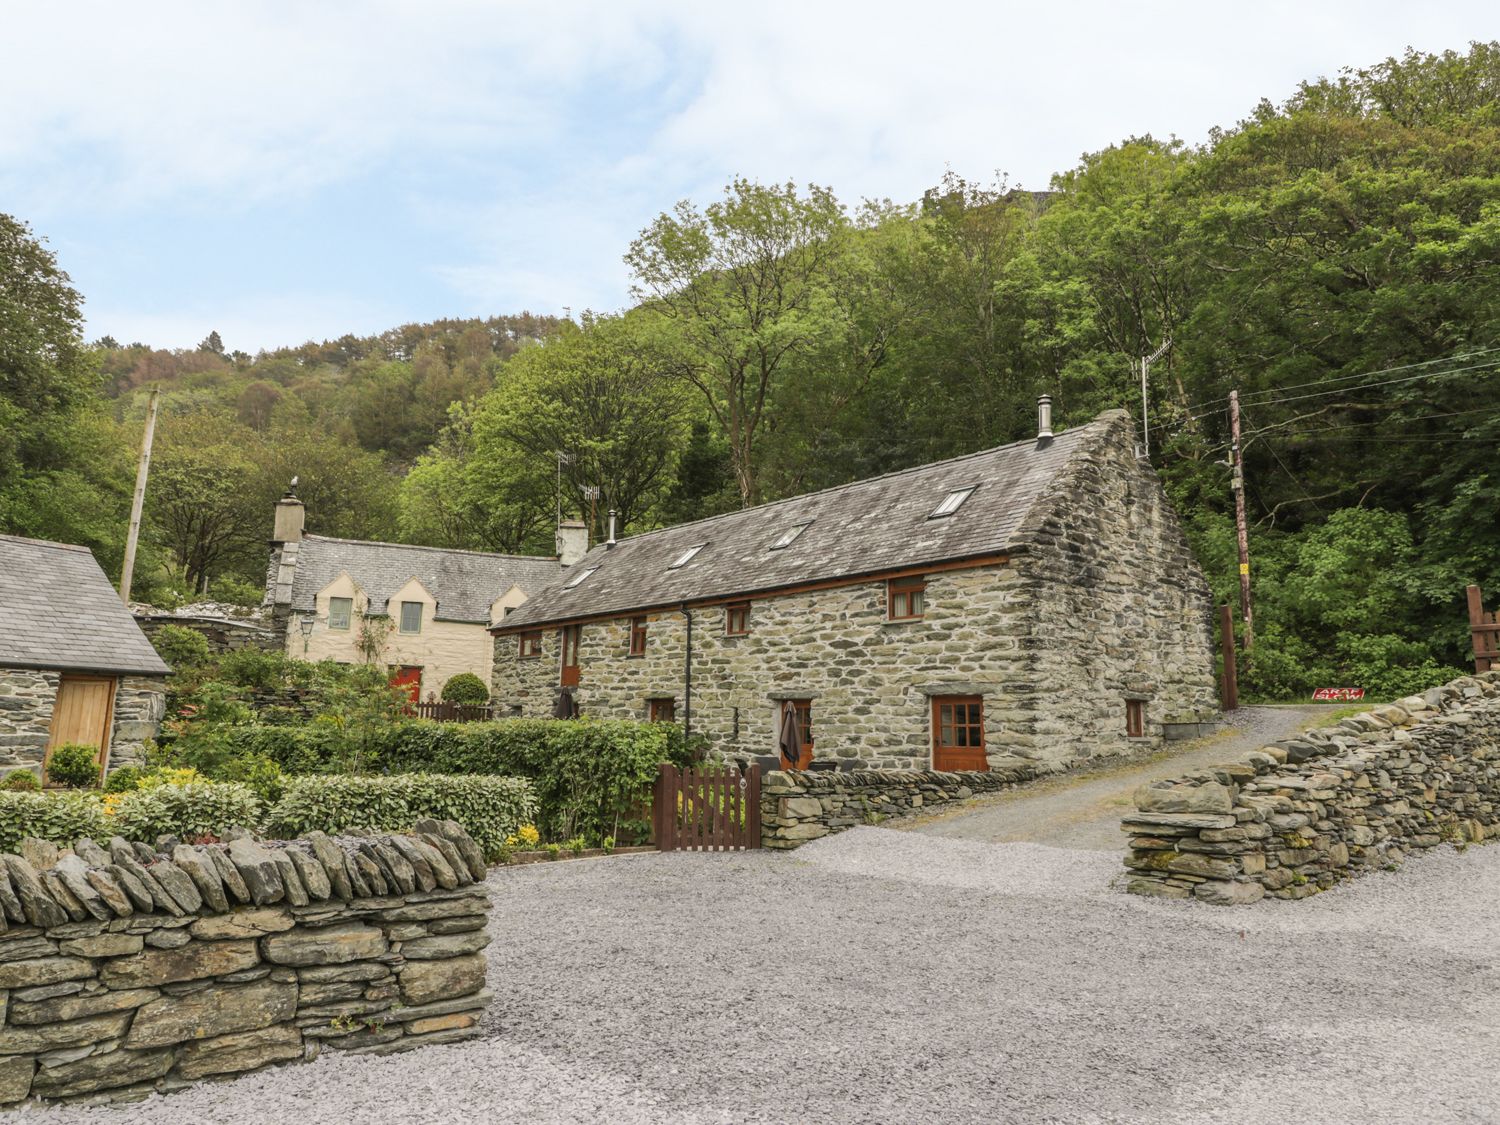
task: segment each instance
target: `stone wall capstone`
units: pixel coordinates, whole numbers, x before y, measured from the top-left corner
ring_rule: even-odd
[[[1300,900],[1363,872],[1399,865],[1412,850],[1490,838],[1500,830],[1500,671],[1461,678],[1433,689],[1241,755],[1239,760],[1141,787],[1135,794],[1136,811],[1124,817],[1122,827],[1130,834],[1127,890],[1135,894],[1199,900],[1218,905],[1243,905],[1269,895]]]
[[[984,772],[893,771],[770,771],[762,778],[761,799],[762,847],[790,850],[818,838],[856,826],[972,797],[979,793],[1012,789],[1034,779],[1042,772],[1031,766],[1012,766]]]
[[[0,1105],[26,1100],[122,1100],[316,1055],[322,1048],[383,1053],[470,1037],[491,995],[485,990],[487,897],[483,854],[457,823],[425,820],[409,835],[367,834],[332,838],[316,832],[296,841],[262,841],[234,829],[227,844],[186,845],[162,838],[164,851],[114,838],[106,848],[84,839],[67,851],[37,840],[22,841],[17,854],[0,856]]]

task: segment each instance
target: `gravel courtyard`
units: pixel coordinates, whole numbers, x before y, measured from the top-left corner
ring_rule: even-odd
[[[1500,973],[1500,846],[1440,852],[1298,904],[1268,902],[1242,911],[1138,899],[1110,890],[1118,855],[1029,844],[994,844],[860,828],[787,854],[634,856],[497,870],[489,880],[496,902],[489,982],[496,995],[482,1040],[386,1058],[331,1057],[123,1107],[28,1109],[11,1117],[40,1125],[92,1123],[311,1122],[930,1122],[934,1121],[1429,1122],[1500,1120]]]

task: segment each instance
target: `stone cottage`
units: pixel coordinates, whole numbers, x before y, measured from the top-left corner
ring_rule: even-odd
[[[145,740],[156,737],[165,708],[165,681],[170,669],[157,654],[86,547],[0,535],[0,691],[0,772],[24,767],[40,773],[53,747],[74,742],[98,747],[100,771],[140,761]]]
[[[1150,751],[1177,725],[1210,721],[1216,714],[1210,592],[1152,467],[1138,456],[1129,415],[1117,410],[1053,437],[1050,404],[1043,400],[1038,438],[598,546],[495,627],[494,698],[532,716],[550,714],[566,690],[584,715],[677,720],[727,754],[754,757],[777,753],[791,711],[802,737],[804,762],[830,759],[847,767],[965,770],[1024,764],[1057,771],[1094,757]]]
[[[277,646],[297,659],[390,665],[394,682],[407,687],[414,700],[437,696],[450,678],[466,671],[488,682],[492,668],[492,641],[487,629],[559,574],[559,558],[509,555],[324,537],[304,533],[305,508],[300,500],[290,493],[277,504],[265,602]],[[579,527],[562,535],[569,560],[581,556],[586,542],[577,539]]]

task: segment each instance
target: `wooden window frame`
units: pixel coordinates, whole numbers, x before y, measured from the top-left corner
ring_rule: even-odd
[[[354,599],[350,597],[336,597],[330,596],[329,600],[328,621],[327,628],[332,631],[347,631],[351,630],[354,611]],[[347,603],[347,611],[342,624],[335,624],[334,608],[336,603]]]
[[[726,605],[725,610],[725,624],[724,631],[726,636],[744,636],[750,632],[750,624],[751,604],[747,601]]]
[[[920,621],[925,615],[925,591],[928,585],[923,575],[909,577],[888,579],[886,585],[887,621]]]
[[[1145,701],[1137,699],[1125,699],[1126,713],[1126,733],[1128,738],[1142,738],[1146,737],[1145,724]]]
[[[801,741],[805,750],[812,750],[815,745],[813,733],[812,710],[813,699],[809,698],[791,699],[785,701],[793,706],[796,715]]]
[[[981,759],[987,758],[987,742],[985,731],[984,698],[978,695],[943,695],[931,697],[931,714],[932,730],[931,735],[933,768],[938,769],[938,759],[940,751],[969,752],[977,750]],[[977,746],[973,742],[961,743],[956,740],[945,742],[943,733],[945,728],[955,733],[961,728],[971,734],[977,731],[978,739]],[[944,708],[956,708],[961,706],[977,708],[975,716],[965,714],[963,722],[959,723],[956,711],[949,716],[945,724]]]
[[[675,722],[675,698],[656,698],[648,700],[648,722],[664,722],[671,723]]]
[[[632,658],[643,657],[646,653],[648,618],[644,616],[637,616],[629,619],[628,629],[627,650],[628,656]]]
[[[518,659],[537,659],[543,655],[543,636],[541,630],[522,632],[518,637]]]
[[[403,635],[418,635],[422,632],[422,628],[425,605],[422,601],[402,601],[398,607],[397,624],[399,633]],[[405,628],[406,608],[414,605],[417,609],[417,626],[414,630]]]

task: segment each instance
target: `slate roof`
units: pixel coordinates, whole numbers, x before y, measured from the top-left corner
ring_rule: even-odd
[[[127,674],[167,675],[171,670],[160,658],[90,552],[86,547],[0,535],[0,666]]]
[[[472,551],[352,540],[306,535],[299,544],[291,607],[298,612],[312,612],[317,593],[345,572],[370,598],[370,613],[385,613],[388,600],[415,577],[437,601],[436,619],[489,624],[491,604],[515,584],[528,594],[552,582],[561,571],[556,558],[495,554]]]
[[[776,589],[800,584],[1003,553],[1019,545],[1018,533],[1033,503],[1083,445],[1120,419],[1111,411],[1087,425],[1067,431],[1042,444],[1033,439],[621,540],[612,550],[598,545],[554,582],[507,615],[502,631]],[[950,491],[977,486],[953,516],[929,518]],[[781,534],[808,520],[812,523],[784,550],[769,549]],[[671,570],[670,563],[696,544],[705,545],[686,565]],[[573,589],[565,584],[587,568],[598,568]]]

